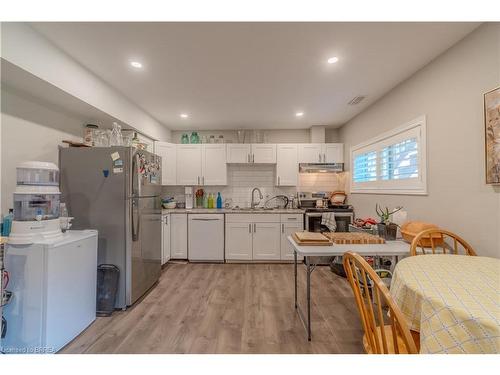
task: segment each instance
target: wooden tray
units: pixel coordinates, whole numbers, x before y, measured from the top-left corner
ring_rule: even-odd
[[[298,234],[303,233],[310,233],[308,232],[297,232],[292,234],[292,237],[297,244],[303,246],[330,246],[334,243],[326,237],[323,236],[324,240],[323,239],[317,240],[307,240],[299,238]],[[321,233],[316,233],[319,234]]]
[[[385,240],[378,236],[372,234],[359,232],[325,232],[322,234],[337,244],[384,244]]]

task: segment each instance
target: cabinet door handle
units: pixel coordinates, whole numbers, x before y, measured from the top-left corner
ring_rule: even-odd
[[[292,218],[288,217],[290,218],[287,218],[287,220],[296,220],[298,219],[294,217]]]
[[[280,186],[280,176],[278,176],[278,186]]]
[[[282,233],[284,233],[284,226],[286,225],[282,224],[281,223],[282,227]]]
[[[256,155],[252,154],[252,163],[256,162],[254,161],[255,157],[254,156]]]
[[[318,154],[319,158],[319,162],[321,162],[321,154],[322,153]]]
[[[204,176],[202,176],[202,185],[205,185]]]
[[[256,225],[254,222],[254,233],[256,233]]]
[[[252,224],[249,224],[249,233],[252,233],[251,226],[252,228]]]
[[[247,154],[247,160],[249,164],[250,162],[250,154]]]
[[[168,226],[168,216],[165,216],[165,225]]]
[[[326,163],[326,154],[323,154],[323,162]]]

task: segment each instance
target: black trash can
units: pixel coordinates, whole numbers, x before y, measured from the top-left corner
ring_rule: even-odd
[[[100,264],[97,269],[97,316],[109,316],[113,313],[114,309],[120,273],[119,269],[117,266],[110,264]]]

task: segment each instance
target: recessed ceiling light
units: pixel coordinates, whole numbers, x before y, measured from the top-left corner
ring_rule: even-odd
[[[187,118],[190,116],[186,113],[181,113],[180,116],[182,118]]]
[[[337,62],[338,62],[339,58],[338,60],[338,57],[332,57],[330,58],[326,61],[330,64],[333,64]]]
[[[294,115],[297,117],[302,117],[304,114],[304,112],[298,112]]]
[[[130,64],[133,67],[139,69],[143,67],[142,63],[141,63],[137,61],[131,61]]]

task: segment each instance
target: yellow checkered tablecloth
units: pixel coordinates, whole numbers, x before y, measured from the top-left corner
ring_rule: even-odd
[[[410,329],[420,332],[421,353],[500,353],[500,260],[495,258],[455,255],[421,255],[406,258],[400,261],[395,268],[390,290],[393,297],[407,319]]]

